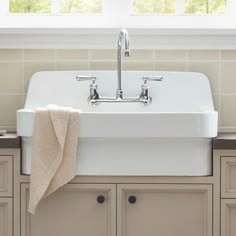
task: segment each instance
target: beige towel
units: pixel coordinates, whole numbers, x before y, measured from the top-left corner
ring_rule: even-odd
[[[76,173],[76,157],[78,140],[79,126],[79,110],[66,107],[59,107],[55,105],[49,105],[44,108],[39,108],[36,110],[32,144],[32,158],[30,184],[30,192],[29,207],[28,211],[32,214],[34,214],[37,206],[41,200],[58,189],[58,188],[67,183],[75,177]]]

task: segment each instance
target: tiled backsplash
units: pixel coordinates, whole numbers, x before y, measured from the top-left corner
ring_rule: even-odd
[[[37,71],[54,70],[116,70],[116,50],[70,50],[52,49],[48,50],[36,49],[0,49],[0,129],[6,129],[13,132],[16,128],[16,110],[23,107],[29,81],[32,74]],[[124,58],[123,70],[153,70],[176,71],[190,71],[201,72],[208,76],[212,87],[215,109],[219,111],[219,123],[220,131],[229,132],[236,132],[236,50],[132,50],[130,58]]]

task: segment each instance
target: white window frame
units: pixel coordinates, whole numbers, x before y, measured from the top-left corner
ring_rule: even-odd
[[[80,29],[89,28],[122,28],[122,27],[138,29],[142,28],[149,29],[206,29],[206,28],[213,29],[236,29],[236,0],[228,0],[228,10],[229,14],[225,15],[183,15],[183,8],[184,0],[177,0],[177,15],[144,15],[132,14],[132,0],[103,0],[103,14],[58,14],[58,8],[57,1],[53,0],[53,11],[51,15],[45,14],[9,14],[8,11],[9,7],[8,0],[0,0],[0,28],[82,28]]]
[[[132,0],[104,0],[103,14],[92,14],[56,15],[56,10],[53,15],[37,14],[7,14],[9,7],[8,0],[0,0],[0,48],[75,48],[96,49],[109,48],[117,48],[117,37],[121,28],[127,28],[130,34],[132,48],[143,49],[227,49],[236,49],[236,9],[236,0],[228,0],[229,15],[181,15],[181,6],[178,10],[179,15],[144,15],[130,14],[132,6]]]

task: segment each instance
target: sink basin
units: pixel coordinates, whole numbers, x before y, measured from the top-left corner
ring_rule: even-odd
[[[172,72],[128,71],[122,73],[123,79],[122,83],[125,98],[139,96],[143,76],[163,75],[164,80],[160,82],[150,82],[150,95],[153,101],[149,107],[138,103],[102,103],[96,107],[90,105],[87,100],[89,93],[89,81],[76,81],[76,75],[93,75],[97,76],[98,91],[101,96],[114,96],[116,89],[116,71],[61,71],[59,72],[39,72],[33,75],[29,87],[24,109],[18,110],[17,115],[17,134],[22,137],[22,173],[31,174],[31,142],[33,130],[35,108],[49,104],[54,104],[73,107],[81,109],[77,166],[77,175],[108,175],[181,176],[201,176],[210,175],[212,170],[212,138],[217,135],[217,124],[218,114],[214,109],[209,81],[203,74],[187,72]]]

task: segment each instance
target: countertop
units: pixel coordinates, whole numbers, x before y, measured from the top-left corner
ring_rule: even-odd
[[[216,149],[236,149],[236,133],[219,133],[217,137],[214,139],[213,140],[213,148]]]
[[[6,148],[11,149],[20,148],[21,146],[21,142],[20,137],[17,136],[16,133],[7,133],[6,135],[2,136],[0,136],[0,148]]]
[[[236,133],[219,133],[219,135],[214,139],[213,140],[213,145],[214,149],[236,149]],[[20,136],[19,138],[16,134],[17,133],[7,133],[6,135],[2,136],[0,136],[0,148],[20,148],[21,146]]]

